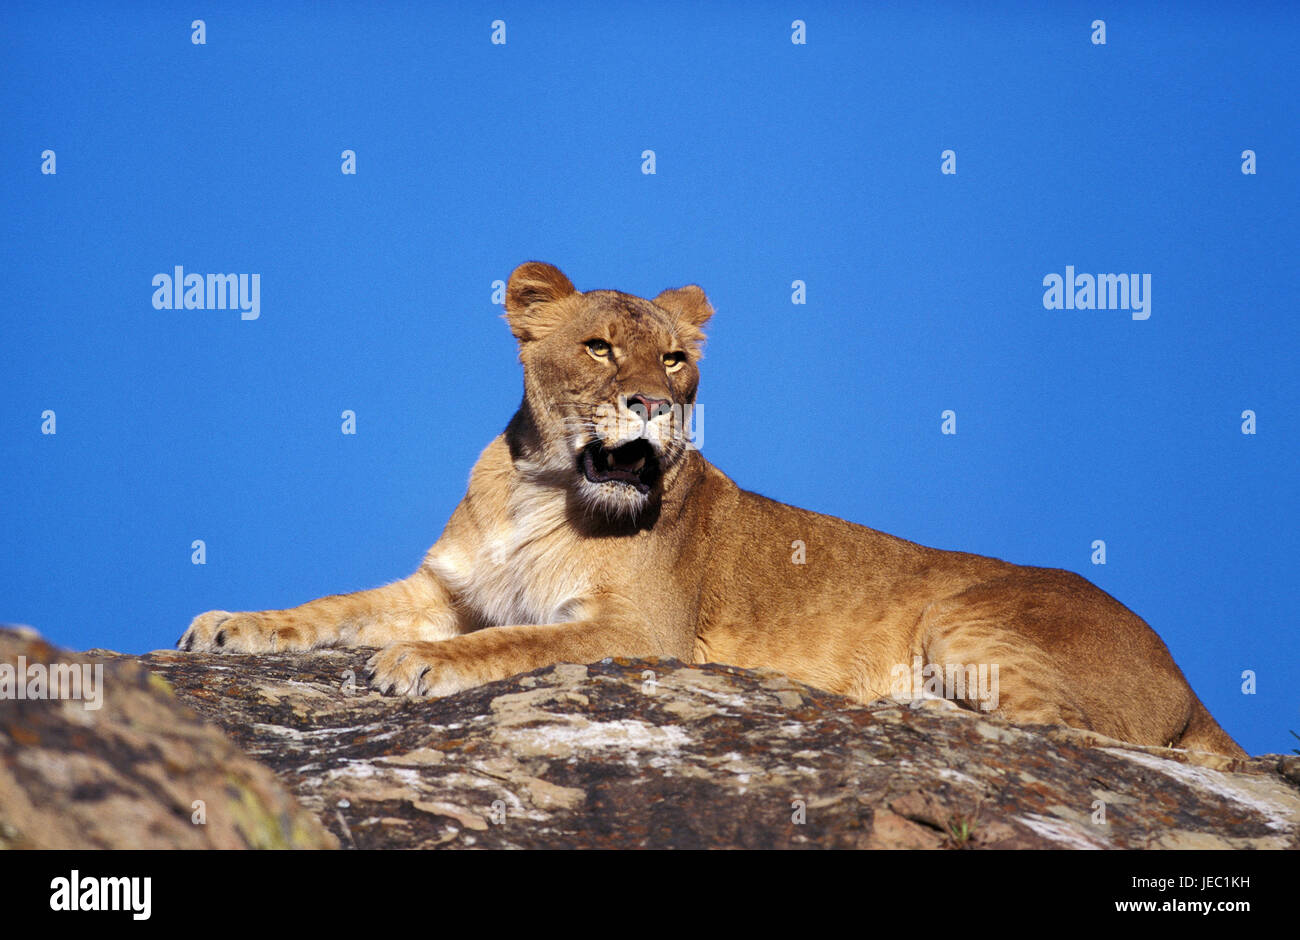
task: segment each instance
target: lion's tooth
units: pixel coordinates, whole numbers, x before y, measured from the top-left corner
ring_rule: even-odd
[[[640,472],[645,466],[646,459],[643,457],[637,460],[631,467],[632,472]]]

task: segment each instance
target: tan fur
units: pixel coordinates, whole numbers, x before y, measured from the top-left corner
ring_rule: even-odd
[[[650,414],[655,402],[694,403],[704,326],[713,310],[695,285],[665,292],[652,301],[613,291],[580,292],[553,266],[531,262],[514,271],[507,289],[507,320],[520,345],[526,390],[520,410],[475,464],[467,493],[417,572],[378,589],[320,599],[290,610],[200,615],[181,639],[182,648],[259,652],[337,644],[383,647],[369,664],[378,689],[413,695],[442,695],[562,661],[585,663],[611,656],[653,656],[777,669],[806,682],[867,702],[894,694],[898,666],[922,663],[958,669],[996,663],[1001,680],[996,713],[1016,722],[1065,724],[1143,745],[1185,747],[1236,756],[1244,753],[1205,710],[1158,637],[1138,616],[1076,574],[929,548],[741,490],[689,445],[682,413]],[[639,437],[649,442],[652,486],[602,478],[604,463],[585,471],[583,448],[607,445],[599,454]],[[626,463],[642,444],[608,458]],[[981,708],[969,693],[958,704]]]

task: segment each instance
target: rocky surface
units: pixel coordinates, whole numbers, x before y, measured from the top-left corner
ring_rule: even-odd
[[[161,652],[135,658],[101,651],[58,659],[106,663],[104,708],[87,712],[80,702],[0,701],[0,844],[50,846],[339,845],[346,848],[448,847],[1061,848],[1300,847],[1300,757],[1276,755],[1244,760],[1136,747],[1065,728],[1015,726],[938,703],[860,705],[775,674],[664,661],[621,661],[557,666],[438,700],[414,702],[371,693],[361,677],[368,650],[250,656]],[[37,640],[0,632],[0,664],[25,651],[29,661],[55,653]],[[207,825],[190,822],[195,798],[206,803]]]
[[[770,673],[660,661],[621,661],[557,666],[438,700],[416,702],[373,694],[361,679],[368,650],[255,656],[155,653],[137,660],[170,682],[177,697],[223,728],[245,752],[267,765],[346,847],[1169,848],[1300,848],[1300,757],[1276,755],[1243,761],[1128,745],[1066,728],[1014,726],[937,702],[864,706]]]
[[[166,682],[139,663],[57,650],[30,632],[0,630],[0,848],[225,848],[334,847],[338,841],[267,769],[239,751],[226,735],[185,706]],[[58,687],[80,697],[58,699],[49,697],[55,674],[62,677]],[[80,674],[75,685],[67,666],[76,666]],[[17,677],[23,676],[23,698],[18,698]],[[51,665],[65,667],[60,674],[52,671]]]

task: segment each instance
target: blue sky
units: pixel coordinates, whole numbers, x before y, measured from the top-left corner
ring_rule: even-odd
[[[613,287],[642,295],[699,282],[717,307],[703,370],[704,454],[744,487],[920,542],[1081,572],[1153,625],[1219,721],[1251,751],[1289,750],[1300,727],[1296,508],[1297,323],[1293,308],[1300,129],[1294,5],[996,4],[798,4],[278,4],[6,5],[0,10],[4,314],[0,351],[0,620],[28,623],[67,647],[140,651],[170,645],[199,611],[285,607],[409,574],[462,495],[471,463],[518,406],[522,379],[490,285],[525,259],[555,262],[582,289]],[[151,279],[179,265],[188,272],[260,274],[260,317],[247,321],[231,310],[155,310]],[[1151,274],[1151,312],[1044,309],[1044,276],[1077,272]],[[939,433],[943,410],[957,412],[957,435]],[[205,18],[206,45],[190,42],[194,16]],[[344,409],[357,413],[357,435],[339,432]],[[492,20],[506,21],[506,45],[490,43]],[[792,20],[807,22],[807,44],[791,43]],[[207,564],[191,564],[192,540],[205,540]],[[356,151],[356,175],[340,173],[343,150]],[[1257,434],[1241,434],[1243,410],[1257,413]],[[1106,541],[1106,565],[1091,564],[1093,540]],[[1095,18],[1106,20],[1106,45],[1090,41]],[[806,282],[806,304],[791,304],[792,281]],[[656,151],[656,174],[641,173],[643,150]],[[939,172],[946,149],[956,152],[956,175]],[[1256,151],[1257,173],[1240,172],[1245,149]],[[55,411],[57,434],[40,433],[45,410]],[[41,173],[44,150],[55,151],[57,174]],[[1256,694],[1242,695],[1243,671],[1256,672]]]

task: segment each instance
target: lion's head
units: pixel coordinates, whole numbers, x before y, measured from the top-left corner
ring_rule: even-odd
[[[512,273],[506,293],[506,318],[518,342],[526,381],[522,413],[531,439],[526,462],[534,475],[569,489],[586,509],[614,517],[633,518],[656,502],[689,448],[704,335],[701,328],[713,312],[704,292],[695,284],[662,292],[653,301],[611,290],[578,292],[564,274],[549,264],[528,261]]]

